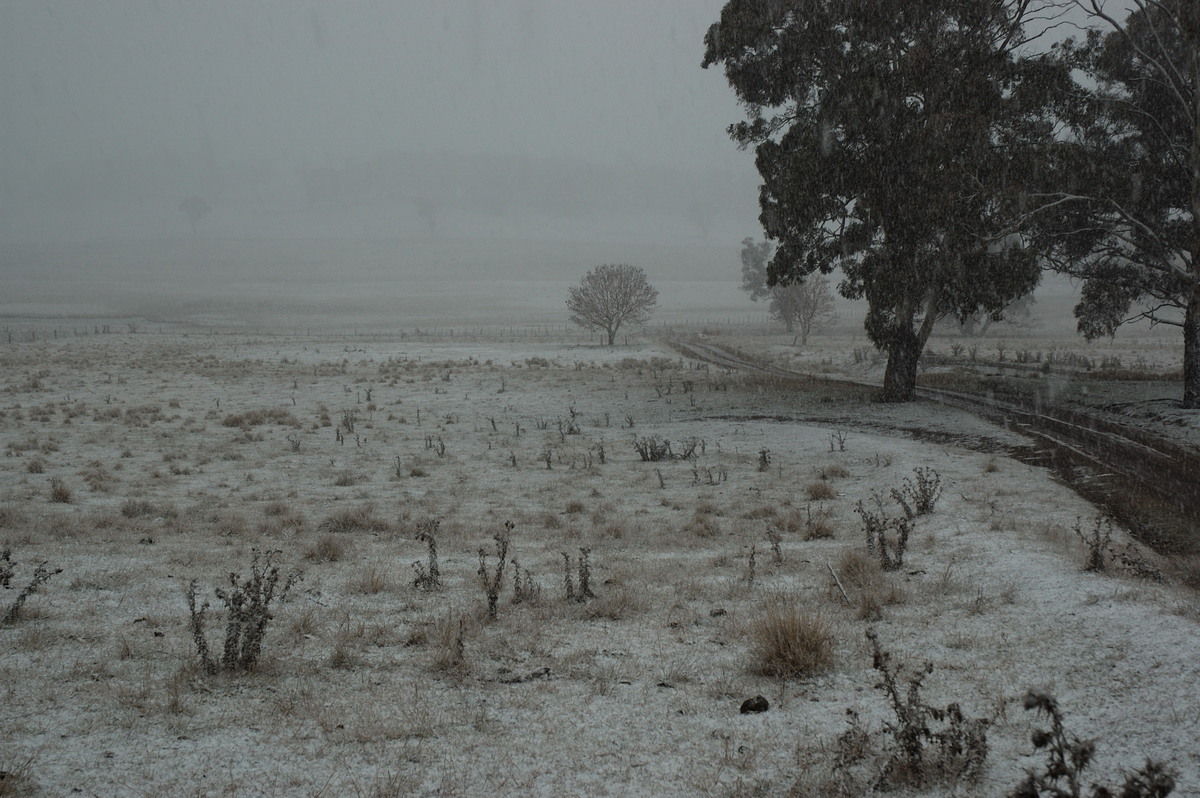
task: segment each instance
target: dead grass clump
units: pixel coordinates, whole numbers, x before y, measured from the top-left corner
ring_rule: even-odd
[[[347,586],[350,591],[366,595],[375,595],[384,591],[389,587],[385,572],[374,566],[368,566],[350,580]]]
[[[10,505],[0,505],[0,528],[14,528],[27,525],[27,520],[26,515]]]
[[[374,515],[373,507],[368,505],[344,509],[327,517],[319,526],[320,531],[327,533],[347,533],[363,531],[370,532],[386,532],[391,530],[391,525],[386,521]]]
[[[52,477],[50,483],[49,498],[51,502],[58,503],[71,503],[73,496],[71,488],[59,477]]]
[[[804,538],[807,541],[835,538],[835,528],[832,522],[830,511],[822,506],[814,513],[811,506],[807,506],[805,514],[804,525]]]
[[[721,524],[715,514],[704,512],[703,507],[697,507],[691,519],[684,523],[681,531],[703,538],[713,538],[719,536],[722,532]]]
[[[12,752],[8,753],[0,763],[6,767],[0,768],[0,796],[16,796],[35,795],[38,791],[36,782],[32,776],[33,764],[37,757],[37,752],[15,762],[8,759]]]
[[[333,533],[323,535],[309,545],[304,552],[304,558],[311,561],[326,562],[336,562],[344,556],[347,548],[347,540],[342,536]]]
[[[782,515],[778,524],[783,531],[794,534],[799,532],[805,528],[807,512],[795,507],[790,507]]]
[[[350,487],[356,485],[359,480],[358,475],[351,471],[346,470],[338,473],[334,481],[334,485],[338,487]]]
[[[842,465],[836,464],[833,464],[822,467],[819,474],[819,478],[823,481],[838,478],[846,478],[851,475],[850,471]]]
[[[814,501],[821,501],[833,499],[837,497],[837,491],[829,482],[823,480],[814,482],[806,486],[805,493],[808,499]]]
[[[1189,555],[1191,556],[1173,558],[1171,564],[1179,582],[1194,590],[1200,590],[1200,555]]]
[[[148,500],[129,498],[124,501],[120,508],[121,515],[128,519],[133,519],[155,515],[155,507]]]
[[[741,517],[746,520],[766,520],[770,521],[775,520],[778,516],[778,511],[774,506],[768,505],[761,505],[744,513]],[[794,529],[788,531],[797,531]]]
[[[459,611],[451,609],[436,624],[430,637],[434,644],[432,665],[435,670],[460,677],[467,672],[468,666],[466,658],[465,641],[468,630],[468,617]]]
[[[591,601],[583,605],[585,618],[589,620],[602,620],[619,621],[629,619],[647,610],[647,603],[645,593],[623,584],[614,584],[603,590]]]
[[[753,670],[761,675],[785,678],[804,678],[821,672],[832,666],[834,655],[834,637],[831,628],[820,616],[802,610],[796,597],[789,595],[775,595],[765,601],[760,614],[750,625]]]
[[[902,603],[903,596],[883,572],[877,559],[860,549],[850,548],[844,551],[834,567],[837,575],[859,619],[864,620],[880,620],[885,605]]]
[[[319,629],[319,621],[316,612],[312,606],[307,606],[292,618],[288,631],[293,644],[299,645],[316,634]]]
[[[280,517],[292,515],[293,511],[290,505],[282,501],[271,501],[264,505],[263,510],[264,515],[271,517]]]
[[[92,460],[78,473],[93,492],[105,493],[110,490],[115,479],[106,465],[98,460]]]
[[[567,503],[565,510],[566,514],[579,514],[584,512],[586,508],[584,503],[582,501],[574,500]]]
[[[621,539],[625,538],[629,534],[629,530],[624,521],[614,521],[601,526],[598,531],[599,536],[604,538]]]
[[[237,414],[228,414],[222,422],[224,427],[245,428],[268,424],[273,424],[297,428],[301,426],[299,421],[290,411],[280,408],[261,408]]]

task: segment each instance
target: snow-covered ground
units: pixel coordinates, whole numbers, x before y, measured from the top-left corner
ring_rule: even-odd
[[[1043,471],[1005,455],[1022,438],[958,411],[924,404],[880,408],[865,392],[820,382],[781,385],[695,367],[654,342],[610,350],[551,341],[447,341],[126,333],[14,342],[3,347],[0,401],[0,538],[17,564],[2,611],[41,561],[61,569],[0,633],[0,794],[171,795],[829,795],[837,741],[855,709],[874,740],[851,774],[863,784],[886,758],[889,707],[872,664],[869,629],[909,674],[931,662],[922,695],[934,707],[957,702],[968,716],[990,719],[987,765],[978,783],[939,782],[899,794],[1001,796],[1040,761],[1028,739],[1038,720],[1020,707],[1026,689],[1047,689],[1060,700],[1071,733],[1097,740],[1096,761],[1084,778],[1110,784],[1150,756],[1178,772],[1177,796],[1200,795],[1200,600],[1173,578],[1163,585],[1122,572],[1084,573],[1086,549],[1071,528],[1090,530],[1098,511]],[[198,667],[185,594],[191,579],[212,605],[208,641],[219,656],[224,620],[214,589],[247,572],[255,548],[304,573],[267,630],[260,667],[249,675],[206,674]],[[833,665],[812,677],[781,679],[758,674],[752,654],[753,624],[780,598],[823,620],[833,631]],[[848,570],[866,549],[856,503],[900,511],[890,496],[921,468],[934,469],[943,489],[933,513],[918,517],[901,570],[852,580]],[[477,570],[496,568],[494,536],[512,521],[509,555],[541,590],[537,599],[514,604],[510,561],[492,622]],[[420,591],[413,566],[429,555],[416,533],[434,519],[442,587]],[[642,463],[632,444],[652,435],[697,448],[695,459]],[[589,549],[591,601],[566,601],[564,553],[578,591],[580,549]],[[771,704],[764,714],[739,714],[741,701],[761,693]],[[832,538],[805,539],[810,517],[831,527]],[[52,501],[55,483],[70,491],[69,502]],[[767,530],[782,534],[777,563]],[[274,411],[263,424],[244,414]],[[849,363],[845,347],[827,358]],[[1153,561],[1170,578],[1175,564]]]

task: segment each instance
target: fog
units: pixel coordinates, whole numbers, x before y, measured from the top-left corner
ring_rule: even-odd
[[[704,31],[717,19],[724,0],[512,0],[344,0],[160,2],[156,0],[33,0],[0,4],[0,314],[180,311],[180,304],[299,303],[306,311],[372,299],[380,308],[423,305],[417,298],[475,289],[479,304],[517,316],[532,312],[526,296],[546,297],[539,312],[560,315],[565,286],[598,262],[630,262],[645,268],[654,282],[707,282],[708,291],[663,291],[663,306],[684,312],[684,296],[706,308],[760,310],[737,292],[739,241],[760,234],[754,158],[729,141],[726,126],[744,117],[720,70],[701,70]],[[463,297],[422,306],[435,315],[473,305]]]
[[[738,241],[758,232],[754,159],[731,144],[724,129],[742,115],[720,71],[700,69],[704,30],[719,16],[722,0],[485,2],[481,0],[305,2],[91,0],[87,3],[41,0],[0,5],[0,264],[11,292],[40,279],[86,281],[98,279],[189,281],[200,269],[229,280],[388,279],[436,278],[457,275],[575,278],[591,262],[641,259],[650,274],[736,279]]]

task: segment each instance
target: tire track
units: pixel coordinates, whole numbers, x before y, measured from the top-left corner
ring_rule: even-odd
[[[1040,407],[962,392],[917,387],[918,398],[962,409],[1025,435],[1035,442],[1035,448],[1012,453],[1027,462],[1052,466],[1060,477],[1088,499],[1101,504],[1117,519],[1131,528],[1140,539],[1164,553],[1200,551],[1200,453],[1166,438],[1095,414],[1059,407]],[[787,379],[835,383],[880,388],[879,384],[850,380],[840,380],[790,370],[708,342],[675,338],[667,343],[687,357],[729,369]]]

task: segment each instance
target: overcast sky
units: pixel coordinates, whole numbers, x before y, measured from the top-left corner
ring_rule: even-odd
[[[722,0],[20,0],[0,0],[0,241],[181,236],[193,233],[179,205],[186,197],[201,196],[211,209],[199,226],[200,234],[277,236],[501,233],[521,237],[551,230],[568,237],[606,229],[611,236],[717,241],[758,233],[753,159],[730,142],[725,128],[744,116],[720,69],[701,70],[704,31],[718,18]]]
[[[172,204],[191,193],[211,194],[250,177],[280,183],[319,169],[341,169],[398,154],[498,155],[575,161],[637,170],[652,166],[694,173],[753,173],[752,159],[729,142],[724,128],[742,115],[720,70],[701,70],[704,31],[718,16],[723,0],[292,0],[203,0],[13,0],[0,3],[0,199],[7,215],[115,199]],[[223,186],[206,185],[196,171],[226,171]]]

